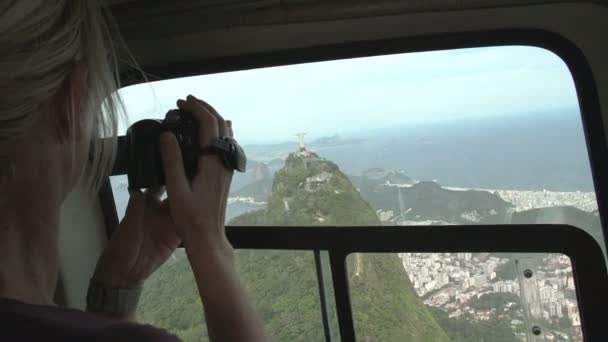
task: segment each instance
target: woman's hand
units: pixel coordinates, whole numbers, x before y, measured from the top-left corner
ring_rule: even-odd
[[[169,214],[168,202],[159,200],[164,190],[159,189],[155,191],[147,191],[143,192],[136,190],[130,192],[130,197],[125,216],[105,248],[98,262],[94,276],[95,280],[107,286],[122,288],[132,288],[141,286],[147,278],[167,260],[182,241],[175,232],[175,226]]]
[[[167,187],[170,211],[178,234],[183,240],[187,251],[194,249],[205,251],[221,251],[228,255],[232,254],[232,248],[226,238],[224,226],[226,207],[232,178],[233,170],[228,169],[217,155],[205,155],[199,158],[198,169],[196,176],[190,183],[185,175],[181,153],[175,136],[170,133],[164,133],[161,137],[161,152]],[[178,100],[177,105],[179,109],[192,113],[199,123],[200,131],[200,146],[204,147],[209,145],[213,139],[226,136],[233,136],[232,127],[230,121],[225,121],[209,104],[190,95],[186,100]]]
[[[156,191],[132,191],[124,219],[112,236],[98,262],[93,279],[108,286],[126,288],[141,286],[148,277],[166,261],[183,240],[188,251],[190,242],[196,244],[194,248],[209,251],[221,251],[223,256],[231,256],[232,249],[225,236],[224,225],[227,200],[233,171],[227,169],[216,155],[208,155],[200,158],[197,175],[191,185],[185,175],[180,150],[173,134],[164,134],[162,138],[161,151],[167,182],[167,191],[170,200],[161,201],[160,197],[164,191],[160,189]],[[220,136],[232,136],[231,124],[226,122],[210,105],[189,95],[188,101],[180,100],[176,103],[180,109],[191,112],[200,124],[200,146],[207,146],[214,139]]]
[[[177,233],[182,238],[204,307],[210,341],[266,341],[265,334],[261,324],[248,300],[233,263],[233,254],[232,247],[226,238],[224,225],[227,202],[233,171],[227,168],[217,155],[205,155],[199,158],[197,175],[190,183],[185,175],[180,149],[175,138],[172,134],[165,133],[161,139],[161,152],[166,181],[170,209]],[[179,108],[192,113],[199,122],[200,130],[200,147],[207,147],[214,138],[233,135],[231,123],[223,119],[210,105],[189,95],[186,101],[180,99],[177,104]]]

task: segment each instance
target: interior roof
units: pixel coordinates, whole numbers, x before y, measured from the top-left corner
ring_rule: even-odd
[[[189,12],[198,12],[198,14],[222,14],[238,12],[242,13],[261,12],[276,10],[282,10],[291,12],[286,14],[285,19],[298,20],[305,19],[301,15],[305,13],[309,15],[308,19],[316,19],[311,14],[315,13],[320,17],[329,18],[358,17],[383,14],[388,15],[402,13],[407,13],[472,9],[494,8],[568,2],[575,2],[571,0],[494,0],[490,1],[476,0],[437,0],[433,1],[425,0],[345,0],[332,2],[316,0],[174,0],[170,1],[148,0],[106,0],[115,15],[124,19],[129,19],[153,16],[180,15],[185,15]],[[606,4],[607,0],[578,0],[577,3],[593,3]],[[225,22],[229,25],[240,24],[239,22]],[[335,10],[323,15],[329,9]]]
[[[410,22],[424,20],[426,25],[436,26],[422,34],[456,32],[492,26],[492,23],[484,22],[485,18],[500,17],[502,21],[512,23],[513,28],[520,28],[524,13],[539,8],[547,13],[537,17],[536,26],[546,26],[553,7],[568,5],[582,7],[593,4],[608,8],[608,0],[575,1],[553,0],[495,0],[491,1],[473,0],[405,0],[386,0],[370,1],[352,0],[336,2],[323,2],[312,0],[179,0],[175,1],[141,0],[112,0],[109,6],[119,26],[126,44],[143,69],[160,66],[167,67],[177,64],[231,56],[244,56],[252,54],[301,47],[315,46],[359,40],[373,40],[417,35],[421,31],[416,27],[412,29]],[[459,17],[447,20],[445,15],[471,13],[470,19],[480,22],[455,24]],[[483,11],[494,11],[493,15],[479,16]]]
[[[141,67],[168,66],[181,63],[228,56],[236,56],[302,46],[327,44],[327,36],[336,36],[336,41],[340,41],[342,32],[324,24],[351,22],[364,19],[389,20],[398,16],[423,15],[475,11],[483,9],[498,9],[505,10],[567,3],[579,5],[592,4],[607,6],[608,0],[571,1],[565,0],[495,0],[491,1],[471,0],[405,0],[386,0],[370,1],[352,0],[335,2],[314,0],[180,0],[174,1],[144,0],[109,0],[110,8],[120,28],[125,41]],[[304,25],[306,33],[296,36],[284,32],[301,29]],[[436,25],[450,32],[450,25],[445,25],[438,15]],[[353,32],[362,31],[361,38],[366,38],[365,28],[350,27]],[[272,28],[274,32],[263,29]]]
[[[388,39],[399,39],[402,52],[412,48],[410,38],[421,37],[425,41],[433,41],[430,37],[459,33],[479,38],[479,42],[458,47],[484,46],[495,37],[496,31],[519,30],[518,36],[509,44],[547,46],[538,40],[526,43],[530,30],[552,33],[579,49],[590,68],[600,104],[604,123],[608,126],[608,51],[603,33],[608,31],[608,0],[582,1],[495,0],[491,3],[499,8],[487,8],[487,0],[412,0],[406,1],[380,0],[372,2],[363,1],[317,2],[314,7],[309,0],[271,1],[249,1],[229,0],[201,1],[183,0],[167,2],[159,1],[122,0],[112,7],[128,47],[144,71],[162,73],[149,75],[149,80],[177,77],[286,63],[269,59],[283,52],[300,52],[304,49],[361,42],[371,42]],[[124,81],[129,72],[123,72],[123,85],[142,80]],[[216,62],[216,67],[208,67],[209,62]],[[433,48],[450,48],[450,44]],[[254,61],[249,61],[256,56],[262,56]],[[250,4],[267,4],[264,6],[254,6]],[[146,8],[137,11],[138,5]],[[169,7],[173,10],[161,10]]]

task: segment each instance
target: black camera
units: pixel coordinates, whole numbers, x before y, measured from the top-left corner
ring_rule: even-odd
[[[240,145],[233,139],[229,137],[221,137],[213,140],[210,146],[200,148],[199,125],[195,117],[190,112],[179,110],[169,110],[166,115],[164,120],[149,119],[141,120],[131,125],[127,131],[125,143],[127,154],[127,169],[129,188],[134,189],[153,188],[165,185],[165,179],[160,152],[160,135],[164,132],[168,131],[173,133],[180,147],[186,176],[190,181],[196,176],[199,157],[206,154],[216,154],[221,158],[227,168],[243,172],[246,168],[246,156]]]

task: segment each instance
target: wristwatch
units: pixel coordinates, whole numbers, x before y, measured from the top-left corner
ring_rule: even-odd
[[[97,313],[113,315],[129,314],[136,311],[142,289],[141,287],[135,288],[121,288],[109,287],[102,284],[91,278],[88,289],[86,301],[87,301],[87,311]]]
[[[221,158],[225,166],[229,169],[241,172],[245,172],[246,170],[247,158],[245,152],[235,139],[228,137],[221,137],[212,140],[211,144],[208,146],[200,149],[199,155],[216,154]]]

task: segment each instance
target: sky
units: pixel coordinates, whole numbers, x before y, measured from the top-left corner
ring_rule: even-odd
[[[355,136],[360,132],[447,120],[469,120],[481,117],[500,117],[542,112],[547,113],[571,110],[578,115],[578,103],[572,78],[566,64],[556,55],[539,47],[508,46],[400,54],[283,66],[181,78],[131,86],[121,89],[120,93],[126,105],[128,121],[121,124],[120,135],[124,134],[128,125],[143,118],[162,118],[169,109],[175,108],[176,100],[192,94],[210,103],[224,118],[232,120],[236,138],[243,144],[273,143],[294,140],[297,132],[306,132],[309,139],[337,134]]]

